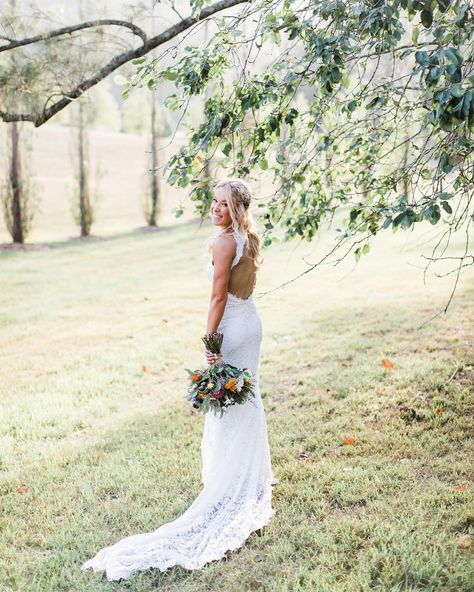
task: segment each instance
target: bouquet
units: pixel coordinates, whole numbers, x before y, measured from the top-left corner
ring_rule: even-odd
[[[228,407],[235,404],[243,404],[256,395],[254,391],[255,384],[252,374],[248,368],[240,369],[222,361],[221,349],[223,338],[223,333],[213,333],[202,338],[207,350],[219,355],[220,359],[210,365],[207,369],[192,371],[186,368],[190,378],[190,384],[187,398],[192,404],[194,408],[204,413],[212,410],[216,415],[219,411],[221,417]]]

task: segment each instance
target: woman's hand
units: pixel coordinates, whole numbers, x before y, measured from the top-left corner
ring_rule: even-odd
[[[222,354],[217,354],[213,353],[206,349],[205,350],[205,355],[208,363],[211,364],[215,362],[219,359],[222,359]]]

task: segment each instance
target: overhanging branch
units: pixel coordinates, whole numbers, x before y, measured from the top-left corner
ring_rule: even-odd
[[[138,36],[146,43],[147,39],[146,33],[139,27],[130,22],[121,20],[111,19],[102,19],[98,20],[88,21],[79,24],[65,27],[59,29],[20,40],[16,40],[3,37],[1,38],[10,42],[0,46],[0,53],[20,47],[35,44],[35,43],[70,34],[81,30],[103,26],[118,26],[130,29],[134,34]]]
[[[211,6],[204,8],[196,17],[188,17],[173,25],[161,33],[148,39],[143,31],[144,38],[140,33],[141,29],[137,27],[135,33],[143,39],[143,44],[137,48],[124,52],[116,56],[91,77],[85,80],[58,101],[38,114],[26,113],[11,113],[0,109],[0,117],[4,122],[25,121],[31,121],[37,128],[43,124],[92,87],[104,79],[118,68],[134,59],[144,56],[157,47],[164,44],[174,38],[200,21],[210,17],[217,13],[237,5],[249,2],[251,0],[220,0]],[[51,32],[48,37],[41,35],[16,42],[22,46],[30,45],[48,38],[56,37],[72,33],[71,29],[78,30],[88,28],[86,22],[74,27],[68,27]],[[12,40],[9,45],[3,46],[0,51],[21,46],[17,45],[11,45]],[[120,22],[123,26],[124,21],[115,21],[114,25]],[[104,21],[92,21],[88,23],[100,22],[104,25]],[[113,24],[109,19],[108,24]]]

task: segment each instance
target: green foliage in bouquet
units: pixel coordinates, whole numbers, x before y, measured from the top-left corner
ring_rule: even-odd
[[[221,418],[227,408],[235,404],[244,404],[251,398],[255,396],[254,388],[255,384],[252,374],[248,368],[241,369],[222,361],[221,350],[223,333],[214,333],[201,338],[208,350],[219,355],[220,359],[205,369],[192,371],[186,368],[189,375],[191,383],[188,389],[188,399],[192,404],[194,408],[204,413],[212,410],[215,414],[220,413]]]

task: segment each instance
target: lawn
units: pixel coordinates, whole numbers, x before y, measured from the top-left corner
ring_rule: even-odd
[[[0,592],[153,592],[247,592],[473,591],[473,503],[474,273],[467,269],[447,313],[427,322],[447,303],[454,278],[429,276],[423,284],[421,249],[430,234],[399,233],[381,237],[356,267],[351,255],[337,266],[322,266],[282,289],[273,290],[305,268],[302,257],[315,261],[331,241],[328,236],[312,244],[294,242],[265,250],[265,262],[257,283],[256,301],[264,326],[261,365],[261,389],[267,416],[274,474],[280,479],[273,489],[276,516],[260,535],[253,533],[242,548],[194,573],[177,567],[164,574],[152,569],[120,582],[108,583],[103,574],[79,570],[82,563],[99,549],[133,533],[151,531],[181,514],[200,491],[200,444],[203,417],[194,414],[186,401],[186,368],[202,363],[200,337],[205,330],[210,285],[205,275],[206,239],[213,229],[190,222],[151,233],[137,231],[107,236],[103,240],[51,242],[36,250],[0,252],[0,403]]]

